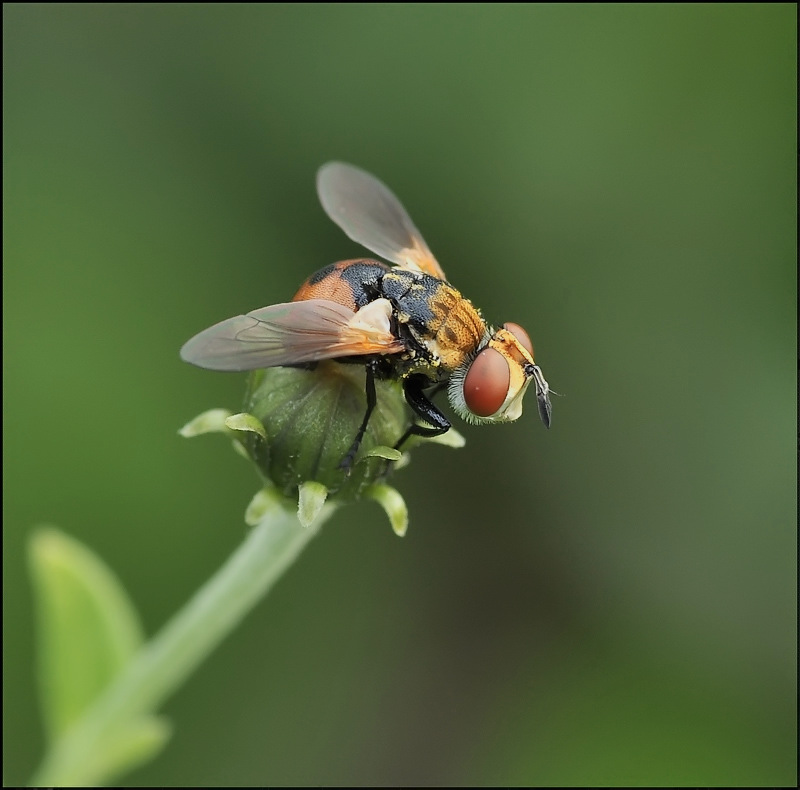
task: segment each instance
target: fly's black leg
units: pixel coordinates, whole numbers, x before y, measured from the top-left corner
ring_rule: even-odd
[[[351,446],[339,465],[339,468],[349,471],[354,461],[359,448],[364,436],[366,429],[377,402],[375,382],[375,361],[367,362],[366,369],[366,395],[367,405],[365,415],[361,425]]]
[[[424,375],[412,375],[404,380],[404,392],[406,401],[415,413],[430,425],[426,426],[412,424],[396,444],[395,449],[400,449],[410,436],[415,435],[426,437],[433,437],[445,433],[451,428],[451,424],[441,412],[429,399],[424,392],[425,388],[429,386],[429,381]]]

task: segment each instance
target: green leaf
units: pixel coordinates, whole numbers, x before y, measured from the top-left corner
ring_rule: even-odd
[[[62,735],[84,712],[117,675],[142,642],[142,634],[137,615],[119,581],[110,569],[86,547],[52,527],[43,527],[34,532],[29,545],[29,558],[32,577],[37,596],[39,636],[39,685],[46,730],[51,742]]]

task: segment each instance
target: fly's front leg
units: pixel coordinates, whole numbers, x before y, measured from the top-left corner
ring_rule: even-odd
[[[367,403],[366,410],[362,423],[350,448],[340,463],[338,468],[349,471],[352,466],[368,425],[371,416],[375,408],[377,402],[375,382],[375,373],[376,361],[371,361],[366,364],[366,399]]]
[[[395,449],[399,449],[412,435],[416,435],[430,438],[445,433],[451,428],[451,424],[438,408],[429,400],[424,391],[431,384],[424,375],[418,374],[410,376],[404,380],[403,386],[406,401],[415,413],[428,424],[427,426],[412,424],[396,444]]]

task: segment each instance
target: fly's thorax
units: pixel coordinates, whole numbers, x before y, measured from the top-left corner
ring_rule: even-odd
[[[397,322],[412,337],[415,344],[422,347],[419,365],[437,368],[448,373],[458,367],[479,345],[486,329],[483,319],[473,305],[448,283],[432,276],[400,270],[394,270],[384,276],[381,286],[383,294],[394,303]]]
[[[478,311],[474,307],[469,300],[463,298],[460,293],[450,286],[445,284],[432,300],[432,307],[435,317],[432,328],[435,336],[429,341],[429,347],[439,358],[443,367],[449,371],[457,369],[479,346],[486,332],[486,326]]]

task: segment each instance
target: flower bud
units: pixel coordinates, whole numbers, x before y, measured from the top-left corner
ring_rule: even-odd
[[[393,448],[409,427],[411,415],[398,380],[375,381],[377,401],[355,456],[346,462],[365,417],[367,405],[364,366],[325,361],[310,368],[277,367],[254,371],[250,377],[245,402],[245,412],[234,414],[225,409],[212,409],[198,416],[180,430],[181,435],[189,437],[210,433],[222,433],[233,439],[234,448],[255,463],[266,481],[266,487],[256,494],[245,515],[246,522],[254,526],[283,496],[297,503],[299,520],[305,527],[314,523],[326,502],[331,499],[340,502],[368,498],[382,506],[396,535],[405,535],[409,513],[400,494],[383,481],[395,467],[400,467],[408,457]],[[431,439],[413,436],[402,446],[406,450],[421,442],[433,442],[452,447],[463,447],[464,438],[452,428],[447,432]]]
[[[387,457],[398,459],[400,454],[392,449],[408,427],[410,415],[399,383],[394,381],[376,381],[377,402],[354,460],[349,469],[342,466],[363,422],[366,411],[365,371],[363,366],[322,361],[312,369],[279,367],[256,371],[252,375],[244,409],[262,424],[266,439],[253,431],[242,432],[241,441],[264,476],[286,496],[296,497],[301,484],[311,481],[322,484],[331,496],[343,499],[358,499],[367,487],[385,477],[393,463]]]

